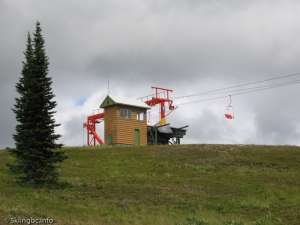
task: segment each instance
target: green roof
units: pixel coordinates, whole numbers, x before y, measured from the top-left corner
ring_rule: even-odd
[[[118,97],[114,97],[107,95],[106,97],[101,104],[100,107],[103,108],[109,107],[115,105],[124,105],[131,106],[135,107],[140,108],[150,109],[151,108],[142,101],[137,100],[133,99],[127,99]]]
[[[116,104],[115,100],[114,102],[113,100],[110,96],[106,96],[106,97],[103,102],[102,102],[100,106],[101,108],[105,108]]]

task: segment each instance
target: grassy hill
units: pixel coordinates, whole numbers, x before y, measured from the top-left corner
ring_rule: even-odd
[[[69,184],[62,188],[47,188],[33,189],[29,187],[20,187],[15,184],[4,165],[12,160],[6,151],[0,151],[0,224],[7,224],[7,219],[11,217],[49,217],[55,219],[57,224],[80,225],[122,224],[139,225],[267,225],[300,225],[300,148],[285,146],[251,146],[217,145],[182,145],[180,146],[158,146],[118,148],[64,148],[69,158],[64,162],[61,169],[62,179]]]

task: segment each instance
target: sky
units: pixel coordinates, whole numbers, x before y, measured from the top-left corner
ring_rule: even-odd
[[[56,119],[61,125],[56,131],[62,135],[60,142],[66,145],[82,145],[84,141],[83,122],[86,116],[99,110],[99,105],[108,92],[107,84],[109,79],[109,91],[112,95],[131,98],[135,98],[152,93],[152,85],[174,89],[173,97],[191,94],[241,83],[265,79],[275,76],[300,72],[300,1],[256,0],[251,1],[229,0],[183,0],[100,0],[74,1],[58,0],[45,1],[31,0],[0,0],[0,102],[1,106],[0,129],[0,148],[15,145],[12,137],[16,123],[12,110],[16,96],[15,85],[20,75],[27,32],[32,32],[37,20],[41,22],[46,45],[46,51],[50,60],[49,75],[53,80],[53,87],[58,105]],[[298,99],[300,92],[300,84],[239,96],[233,96],[232,100],[235,116],[234,121],[224,120],[224,111],[228,102],[227,98],[211,101],[183,105],[173,112],[168,119],[173,126],[190,125],[183,143],[267,144],[300,145],[300,103]],[[150,116],[153,121],[157,118],[157,109],[153,109]],[[181,101],[198,100],[194,98]]]

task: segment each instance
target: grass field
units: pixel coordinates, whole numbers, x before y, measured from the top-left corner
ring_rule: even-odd
[[[17,186],[4,165],[12,160],[6,151],[0,151],[0,224],[7,224],[7,220],[12,217],[48,217],[56,219],[56,224],[80,225],[110,225],[115,224],[138,225],[280,225],[300,225],[300,148],[285,146],[192,145],[166,146],[103,148],[64,148],[69,158],[61,165],[62,180],[68,183],[64,188],[41,188],[37,189]]]

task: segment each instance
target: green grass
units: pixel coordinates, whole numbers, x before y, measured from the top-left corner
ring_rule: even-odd
[[[6,151],[0,151],[0,224],[7,224],[7,219],[11,217],[50,217],[56,220],[56,224],[83,225],[110,225],[114,224],[141,225],[300,225],[300,148],[287,146],[221,145],[183,145],[179,146],[164,146],[104,148],[64,148],[69,158],[61,166],[62,180],[70,184],[63,188],[42,188],[36,189],[18,186],[7,170],[5,165],[12,160]]]

